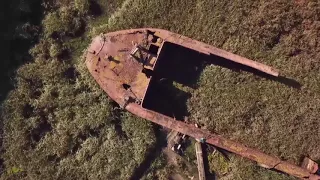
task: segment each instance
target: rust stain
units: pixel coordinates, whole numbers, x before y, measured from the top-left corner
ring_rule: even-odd
[[[306,2],[306,0],[295,0],[294,2],[298,5],[303,6]]]

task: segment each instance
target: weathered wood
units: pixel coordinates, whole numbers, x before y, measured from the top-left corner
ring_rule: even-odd
[[[203,159],[202,143],[201,145],[201,143],[197,141],[195,144],[196,154],[197,160],[198,172],[199,176],[199,180],[206,180],[205,171]]]
[[[179,138],[180,140],[179,133],[180,132],[174,131],[172,130],[167,136],[167,144],[169,145],[167,145],[171,150],[173,146],[174,147],[175,144],[179,143]]]

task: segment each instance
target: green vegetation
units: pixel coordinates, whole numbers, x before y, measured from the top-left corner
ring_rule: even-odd
[[[4,106],[5,132],[5,137],[4,141],[5,151],[3,155],[7,171],[1,175],[5,178],[54,179],[61,177],[67,177],[71,179],[80,179],[84,177],[92,179],[128,179],[143,160],[148,148],[155,143],[155,139],[152,125],[148,122],[132,116],[126,112],[122,112],[117,106],[113,104],[96,84],[87,71],[82,56],[71,60],[69,54],[73,47],[83,47],[80,51],[84,51],[84,46],[78,44],[79,34],[77,34],[79,23],[87,18],[78,9],[82,5],[76,0],[75,6],[61,7],[55,11],[47,14],[43,21],[44,33],[39,43],[30,52],[35,60],[18,69],[16,77],[16,89],[9,94]],[[70,38],[74,39],[70,44]]]
[[[174,168],[170,166],[167,165],[166,159],[164,154],[160,154],[160,156],[153,161],[153,162],[146,172],[146,175],[140,179],[145,180],[151,180],[156,179],[163,180],[167,180],[169,175],[170,175],[170,172],[172,172]]]
[[[320,160],[319,143],[320,112],[319,39],[320,2],[316,1],[283,1],[279,0],[263,1],[253,1],[238,0],[234,1],[188,0],[181,1],[175,0],[121,0],[92,1],[84,0],[59,0],[55,5],[45,1],[45,15],[42,21],[42,33],[38,42],[29,52],[33,59],[17,69],[15,79],[15,89],[11,91],[3,105],[4,133],[4,152],[2,156],[5,168],[1,178],[8,179],[55,179],[59,178],[80,179],[129,179],[150,152],[150,148],[156,146],[156,137],[152,124],[119,109],[96,84],[87,71],[82,55],[91,38],[99,33],[123,29],[143,27],[154,27],[167,29],[194,38],[249,58],[264,62],[281,70],[281,75],[293,79],[301,84],[300,88],[292,87],[290,81],[283,78],[275,81],[246,72],[240,72],[212,65],[205,67],[198,82],[199,89],[180,88],[193,94],[192,98],[188,100],[189,119],[210,130],[282,158],[297,163],[306,155],[316,160]],[[293,179],[291,177],[263,169],[241,158],[231,155],[227,174],[221,179]],[[162,157],[158,157],[144,175],[144,179],[167,179],[169,168]],[[226,170],[226,163],[210,164],[212,170]],[[3,57],[20,63],[26,62],[18,56],[10,55]],[[210,162],[220,162],[221,158],[208,154]],[[30,44],[23,49],[29,49]]]
[[[217,151],[216,151],[211,154],[208,155],[208,159],[209,165],[210,166],[212,171],[211,173],[215,173],[218,175],[216,176],[221,176],[225,175],[229,172],[230,166],[227,158],[223,156],[223,154]]]

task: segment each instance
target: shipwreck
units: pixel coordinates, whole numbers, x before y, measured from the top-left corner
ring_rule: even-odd
[[[166,79],[170,79],[183,84],[184,80],[183,76],[188,74],[191,70],[197,72],[196,64],[186,68],[181,68],[181,63],[189,61],[196,63],[201,59],[210,60],[214,61],[213,56],[219,57],[226,61],[232,62],[241,66],[245,66],[260,72],[273,76],[279,76],[278,70],[263,64],[237,55],[184,36],[164,30],[149,28],[118,31],[100,35],[94,38],[87,50],[86,55],[86,64],[91,74],[103,90],[117,103],[123,108],[136,115],[160,125],[164,127],[187,135],[201,141],[226,150],[257,162],[259,165],[268,169],[274,169],[294,176],[303,179],[320,179],[315,170],[315,162],[310,168],[310,163],[305,163],[303,167],[284,161],[277,157],[265,154],[262,151],[250,148],[242,144],[229,140],[217,134],[196,127],[192,124],[185,123],[181,117],[163,107],[167,104],[158,104],[157,100],[161,100],[166,94],[161,91],[161,84]]]

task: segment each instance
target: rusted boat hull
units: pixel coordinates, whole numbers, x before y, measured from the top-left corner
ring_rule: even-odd
[[[208,45],[198,41],[168,31],[157,29],[146,28],[144,29],[135,29],[115,32],[101,35],[95,38],[89,47],[86,56],[86,64],[91,74],[105,92],[123,108],[136,115],[160,125],[197,139],[205,139],[206,143],[216,146],[257,162],[261,166],[271,169],[275,169],[300,178],[318,177],[306,169],[287,162],[283,161],[276,157],[265,154],[261,151],[249,148],[239,143],[229,140],[211,132],[197,128],[192,125],[177,120],[172,116],[158,112],[149,108],[146,102],[149,97],[154,82],[162,81],[158,78],[160,69],[170,68],[176,59],[171,59],[172,52],[170,48],[178,48],[182,47],[188,50],[183,52],[192,51],[191,55],[196,57],[193,61],[197,61],[197,57],[208,58],[213,55],[225,58],[226,61],[230,61],[247,66],[270,75],[275,76],[279,75],[278,71],[268,66]],[[179,71],[179,64],[175,70]]]

